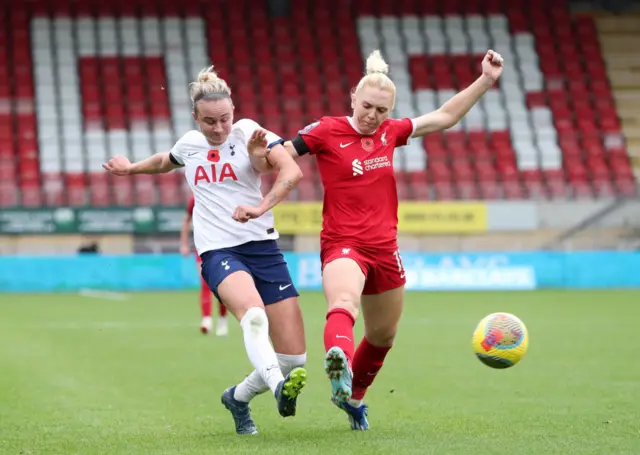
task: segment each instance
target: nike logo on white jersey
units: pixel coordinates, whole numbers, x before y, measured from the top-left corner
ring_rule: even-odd
[[[284,286],[280,285],[279,288],[279,290],[282,291],[286,289],[291,286],[293,285],[291,284],[289,284]]]
[[[349,146],[350,145],[354,143],[355,142],[350,142],[345,144],[341,143],[340,144],[340,148],[344,148]]]

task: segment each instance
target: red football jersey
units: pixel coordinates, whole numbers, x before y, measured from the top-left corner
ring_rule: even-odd
[[[324,117],[319,121],[308,126],[292,141],[299,155],[310,153],[316,156],[319,170],[324,187],[323,224],[321,239],[322,244],[338,242],[346,244],[379,247],[397,243],[398,200],[393,161],[394,148],[406,145],[414,130],[412,119],[386,119],[372,135],[362,135],[348,117]]]
[[[194,206],[195,204],[195,199],[192,195],[187,206],[187,209],[186,209],[189,214],[193,215]]]

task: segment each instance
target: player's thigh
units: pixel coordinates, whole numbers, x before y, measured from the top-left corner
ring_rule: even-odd
[[[366,252],[365,259],[373,263],[363,293],[365,295],[379,294],[383,292],[403,286],[406,283],[405,272],[400,254],[396,246],[392,245],[388,248],[382,248]]]
[[[262,300],[255,286],[253,278],[246,270],[237,270],[224,278],[217,287],[216,291],[216,295],[225,305],[232,314],[240,321],[251,307],[264,307]]]
[[[286,262],[275,241],[265,241],[256,246],[252,244],[251,248],[258,251],[250,251],[244,257],[244,263],[254,278],[256,287],[260,295],[265,306],[293,298],[297,298],[299,294],[294,284]]]
[[[329,310],[337,308],[343,308],[349,311],[356,318],[359,311],[360,298],[365,285],[366,277],[365,273],[366,267],[357,257],[328,257],[324,263],[322,278],[323,289]]]
[[[405,290],[403,285],[397,288],[392,289],[376,294],[362,295],[362,310],[364,321],[364,328],[365,336],[370,343],[377,346],[391,346],[395,338],[403,309]]]
[[[225,251],[214,251],[203,254],[202,277],[218,299],[223,302],[228,309],[240,321],[249,308],[264,306],[250,270],[238,256]]]
[[[270,337],[275,350],[278,353],[291,355],[302,354],[306,352],[306,348],[304,326],[302,314],[298,301],[298,297],[291,297],[280,301],[266,305],[265,308],[269,321]]]
[[[405,272],[399,252],[394,245],[392,248],[384,249],[375,253],[377,261],[371,271],[363,293],[362,308],[365,324],[365,335],[372,344],[382,346],[391,346],[396,334],[403,307],[404,298]]]

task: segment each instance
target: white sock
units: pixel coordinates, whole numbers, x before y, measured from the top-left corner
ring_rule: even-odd
[[[236,386],[234,397],[237,400],[244,402],[249,402],[255,397],[270,389],[263,380],[258,372],[254,370],[251,374],[244,379],[241,383]],[[295,368],[304,366],[306,364],[307,354],[295,355],[291,355],[276,353],[281,372],[285,376]]]
[[[278,360],[279,364],[282,374],[285,376],[291,372],[294,369],[298,367],[303,367],[306,363],[307,358],[307,354],[305,353],[297,355],[292,355],[276,353]]]
[[[267,315],[263,308],[255,307],[251,307],[246,313],[240,322],[243,333],[245,348],[248,355],[249,359],[259,375],[266,384],[274,393],[278,385],[284,378],[278,363],[278,359],[269,339],[269,325]]]
[[[348,402],[351,406],[358,408],[361,406],[363,401],[361,400],[359,400],[349,399]]]
[[[234,398],[239,401],[248,403],[255,397],[269,390],[269,388],[264,381],[258,372],[255,369],[251,374],[244,379],[241,383],[237,385],[234,394]]]

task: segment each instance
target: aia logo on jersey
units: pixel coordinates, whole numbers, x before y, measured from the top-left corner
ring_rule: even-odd
[[[216,163],[220,161],[220,155],[219,150],[209,150],[207,156],[207,160],[211,162]]]
[[[372,138],[367,137],[361,139],[361,143],[362,147],[365,151],[369,152],[373,151],[374,147],[374,142]]]
[[[237,182],[238,179],[230,163],[224,163],[222,166],[214,164],[207,166],[199,165],[196,169],[194,177],[194,186],[197,186],[200,182],[211,183],[223,182],[224,180],[229,179]]]

